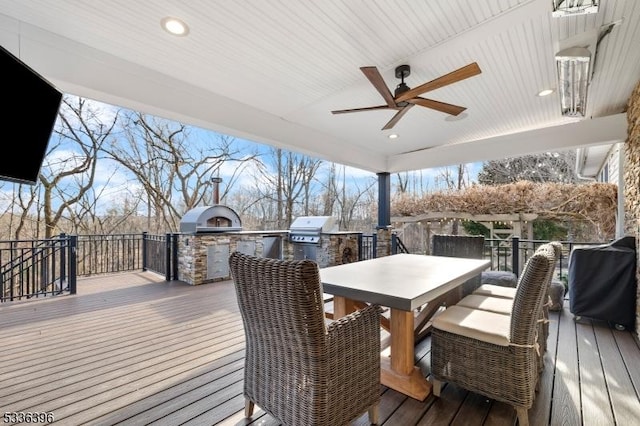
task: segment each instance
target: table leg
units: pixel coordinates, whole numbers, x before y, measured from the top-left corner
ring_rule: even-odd
[[[429,334],[431,330],[431,322],[433,319],[435,313],[443,306],[452,306],[461,300],[460,293],[460,288],[457,288],[437,298],[430,302],[425,306],[423,308],[414,319],[414,342],[420,342],[425,336]]]
[[[390,359],[383,357],[381,361],[381,382],[385,385],[420,401],[424,400],[431,392],[431,385],[424,376],[419,367],[415,366],[414,355],[414,312],[395,309],[391,309],[391,338]]]
[[[418,400],[423,401],[431,392],[431,384],[426,380],[419,367],[415,366],[414,355],[414,316],[413,312],[395,309],[391,308],[390,333],[391,340],[390,357],[381,356],[381,383],[395,390]],[[358,302],[344,297],[334,296],[334,318],[340,318],[358,309]]]
[[[333,314],[334,320],[345,316],[357,310],[357,305],[354,300],[339,296],[334,296],[333,305]]]

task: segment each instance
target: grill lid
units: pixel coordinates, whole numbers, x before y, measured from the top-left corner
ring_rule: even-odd
[[[331,232],[336,230],[336,221],[334,217],[330,216],[302,216],[296,218],[291,224],[289,229],[290,235],[290,241],[294,242],[313,243],[319,243],[321,233]]]
[[[242,229],[240,217],[234,210],[227,206],[218,204],[218,205],[198,207],[189,210],[182,218],[180,222],[180,232],[189,233],[239,231]]]

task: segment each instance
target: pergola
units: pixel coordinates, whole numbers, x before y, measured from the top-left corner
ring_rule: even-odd
[[[514,236],[519,236],[527,238],[532,238],[533,234],[533,221],[538,218],[538,214],[532,213],[496,214],[474,214],[459,212],[429,212],[431,213],[421,214],[414,216],[397,216],[391,217],[391,223],[397,228],[401,229],[409,224],[418,224],[430,226],[437,223],[442,229],[443,225],[451,224],[454,221],[471,221],[479,223],[487,227],[490,232],[489,239],[506,240]],[[502,225],[497,228],[496,225]]]

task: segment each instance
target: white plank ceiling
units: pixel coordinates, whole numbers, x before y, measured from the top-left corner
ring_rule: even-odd
[[[277,146],[374,172],[395,172],[623,141],[626,136],[625,104],[640,78],[640,0],[601,0],[598,14],[553,19],[550,0],[193,0],[0,0],[0,43],[65,92],[153,114],[258,142]],[[473,62],[477,62],[483,73],[427,93],[423,97],[466,107],[462,120],[447,119],[449,115],[419,106],[412,107],[391,131],[400,137],[391,141],[382,129],[396,111],[384,110],[334,115],[331,110],[383,105],[385,101],[359,69],[363,66],[377,66],[391,92],[399,82],[393,71],[400,64],[410,64],[412,72],[405,82],[412,88]],[[546,97],[535,96],[541,89],[557,87],[554,54],[563,46],[583,44],[604,31],[611,24],[615,24],[599,44],[587,104],[587,117],[581,120],[561,117],[557,91]],[[161,29],[160,20],[169,15],[187,21],[191,32],[185,37],[173,37]]]

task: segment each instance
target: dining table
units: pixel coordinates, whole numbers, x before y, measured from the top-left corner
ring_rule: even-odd
[[[433,303],[440,304],[444,296],[456,291],[467,280],[479,274],[490,266],[490,260],[401,253],[356,262],[321,268],[320,275],[324,293],[333,294],[333,316],[335,320],[359,309],[363,303],[379,305],[389,310],[389,324],[390,342],[389,355],[381,354],[381,383],[386,386],[423,402],[431,392],[431,386],[419,367],[415,365],[414,354],[415,339],[418,332],[415,325],[419,322],[421,328],[424,321],[416,321],[416,312],[426,306],[432,308]],[[433,308],[428,312],[435,313]]]

